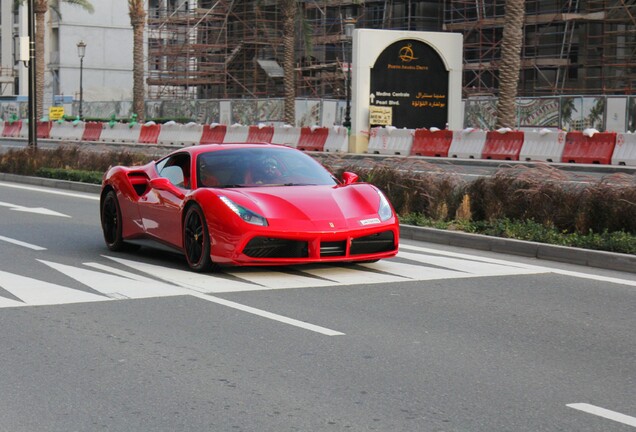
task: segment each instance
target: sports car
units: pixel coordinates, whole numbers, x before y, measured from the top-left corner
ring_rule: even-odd
[[[195,271],[218,270],[221,266],[242,265],[293,265],[307,263],[352,262],[371,262],[397,255],[399,239],[399,222],[391,205],[381,190],[371,184],[359,182],[357,174],[345,172],[339,180],[308,154],[290,147],[268,144],[208,144],[184,148],[143,166],[129,167],[118,166],[110,168],[103,177],[100,202],[101,224],[106,245],[110,250],[117,251],[138,246],[136,240],[154,240],[183,253],[190,268]]]

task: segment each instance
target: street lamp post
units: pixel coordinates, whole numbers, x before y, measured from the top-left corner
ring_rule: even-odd
[[[83,59],[85,55],[86,47],[86,43],[81,39],[77,44],[78,56],[80,59],[80,78],[79,82],[80,86],[79,105],[79,118],[82,119],[83,117]]]
[[[28,70],[28,92],[29,96],[28,101],[28,146],[33,149],[37,149],[37,107],[36,100],[37,96],[36,77],[35,35],[36,29],[35,27],[34,0],[28,0],[27,6],[28,22],[29,53]]]
[[[352,57],[352,44],[353,30],[355,29],[356,21],[353,17],[347,17],[344,21],[344,28],[345,36],[348,47],[349,61],[348,60],[346,79],[346,86],[345,90],[346,94],[346,104],[345,115],[343,123],[343,126],[350,130],[351,126],[351,79]]]

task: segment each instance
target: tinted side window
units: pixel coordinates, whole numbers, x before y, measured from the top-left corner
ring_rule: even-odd
[[[180,153],[159,161],[156,166],[157,171],[160,176],[166,178],[176,185],[176,186],[189,189],[191,187],[190,182],[190,155],[186,153]]]

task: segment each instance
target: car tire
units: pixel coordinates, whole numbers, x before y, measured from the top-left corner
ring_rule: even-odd
[[[127,244],[123,241],[122,232],[122,218],[121,211],[115,190],[110,190],[105,196],[101,204],[101,224],[105,242],[109,250],[114,251],[121,251],[126,249]]]
[[[210,255],[210,237],[205,217],[200,206],[195,204],[188,207],[184,220],[183,227],[183,248],[189,267],[196,272],[204,272],[219,269],[212,261]]]

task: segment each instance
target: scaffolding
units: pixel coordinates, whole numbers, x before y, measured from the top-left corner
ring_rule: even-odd
[[[225,98],[258,97],[276,92],[277,88],[282,86],[282,69],[278,61],[282,54],[282,40],[279,30],[277,11],[272,2],[206,0],[194,1],[190,0],[168,1],[164,0],[151,3],[148,20],[148,76],[147,80],[149,97],[154,99],[171,98]]]
[[[148,93],[151,98],[274,98],[284,96],[283,77],[282,17],[276,0],[150,0],[148,23]],[[343,99],[351,60],[351,41],[345,37],[343,25],[346,18],[355,18],[357,28],[461,32],[464,37],[463,95],[498,95],[498,70],[501,64],[501,43],[505,18],[505,0],[380,0],[307,0],[298,3],[299,11],[296,22],[296,96]],[[539,96],[569,94],[630,94],[636,87],[636,0],[526,0],[519,96]]]
[[[6,68],[0,67],[0,95],[13,95],[14,93],[15,76],[14,75],[15,71],[11,68]]]
[[[569,94],[630,94],[636,86],[636,2],[632,0],[526,0],[526,12],[523,33],[522,57],[519,86],[519,96],[539,96]],[[501,62],[501,44],[505,15],[505,0],[446,0],[444,8],[444,30],[463,32],[464,38],[464,95],[496,95],[498,87],[498,72]]]

